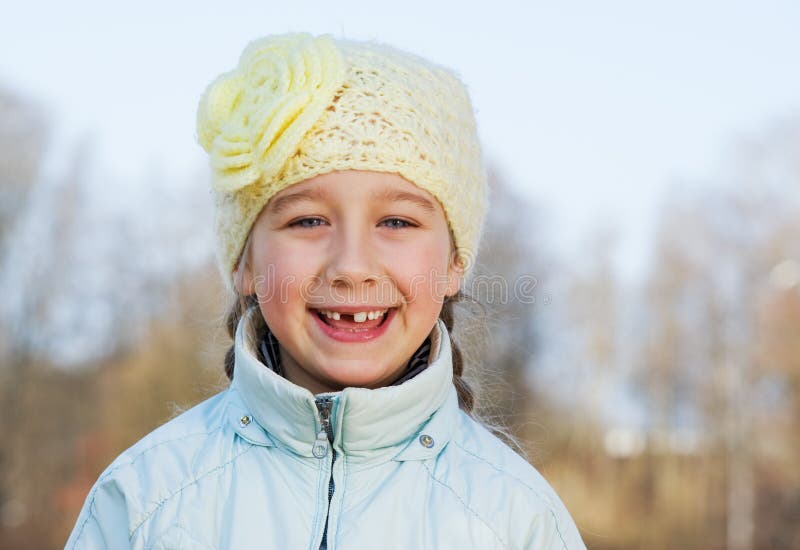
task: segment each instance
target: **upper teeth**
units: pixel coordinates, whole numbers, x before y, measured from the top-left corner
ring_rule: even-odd
[[[364,322],[368,319],[372,320],[380,317],[388,310],[382,310],[356,312],[352,314],[355,322],[360,323]],[[326,310],[319,310],[330,319],[339,320],[341,315],[339,312]]]

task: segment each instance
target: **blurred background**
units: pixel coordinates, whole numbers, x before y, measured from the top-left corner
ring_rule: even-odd
[[[0,548],[62,548],[92,483],[116,455],[161,423],[226,386],[221,363],[230,342],[222,326],[226,299],[214,264],[207,162],[193,132],[197,101],[208,82],[234,66],[246,42],[266,34],[300,30],[388,42],[451,67],[466,81],[475,105],[493,190],[490,218],[471,292],[484,306],[464,308],[455,334],[471,351],[473,381],[481,383],[485,417],[508,426],[568,506],[589,548],[800,548],[800,70],[800,4],[791,0],[738,1],[476,2],[237,2],[226,10],[212,2],[30,2],[4,6],[0,30]]]

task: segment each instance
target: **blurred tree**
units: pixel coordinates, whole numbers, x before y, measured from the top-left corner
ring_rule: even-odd
[[[29,515],[29,491],[22,491],[18,478],[19,468],[25,456],[25,449],[21,448],[21,428],[29,420],[23,413],[26,391],[33,387],[36,375],[33,357],[29,346],[14,337],[18,332],[0,306],[0,438],[4,442],[0,449],[0,543],[5,525],[21,523]],[[50,130],[50,126],[42,109],[33,103],[25,100],[6,89],[0,89],[0,273],[6,260],[10,233],[19,220],[19,216],[39,176]],[[3,285],[5,302],[10,297],[8,285]]]
[[[27,196],[39,175],[50,132],[50,126],[46,114],[41,107],[28,100],[24,100],[10,90],[0,87],[0,246],[2,246]]]
[[[28,200],[19,207],[0,264],[0,280],[7,291],[3,301],[2,334],[5,338],[0,366],[0,436],[4,442],[0,450],[0,520],[0,547],[52,548],[52,532],[34,527],[53,522],[52,487],[75,467],[69,458],[72,440],[79,436],[82,426],[91,415],[92,388],[83,372],[74,376],[53,369],[54,360],[43,353],[40,345],[43,329],[49,319],[61,314],[59,294],[67,291],[62,276],[67,271],[71,261],[70,244],[74,238],[76,225],[80,222],[78,191],[85,159],[78,155],[71,169],[53,188],[46,187],[41,180],[33,182],[28,191]],[[46,216],[30,215],[45,205]],[[12,150],[17,144],[8,144]]]
[[[772,332],[758,329],[766,296],[774,296],[769,274],[780,262],[800,257],[800,252],[785,227],[795,225],[800,212],[795,191],[800,174],[782,170],[777,158],[762,151],[757,155],[743,155],[749,163],[769,159],[770,167],[752,165],[732,176],[726,186],[704,187],[703,191],[677,193],[665,204],[657,234],[653,268],[646,283],[644,307],[648,316],[641,357],[641,377],[652,413],[653,442],[662,449],[651,447],[652,516],[661,521],[647,532],[649,545],[663,539],[667,531],[706,533],[732,550],[763,547],[759,540],[758,465],[762,460],[758,427],[768,412],[763,392],[770,385],[794,394],[790,376],[774,379],[775,363],[758,359],[759,340],[783,341]],[[678,502],[677,456],[681,451],[675,436],[687,426],[700,433],[698,452],[705,452],[703,484],[694,491],[705,499],[704,507],[686,516],[694,508],[687,502]],[[685,522],[705,515],[706,524],[693,522],[690,528]],[[798,137],[800,133],[789,132],[782,135]]]
[[[618,230],[610,224],[597,230],[590,237],[585,251],[570,269],[565,295],[567,320],[573,337],[575,364],[573,400],[581,404],[572,408],[572,414],[579,416],[573,420],[580,431],[576,436],[582,440],[575,452],[590,451],[592,456],[599,457],[603,420],[607,414],[607,403],[621,362],[619,343],[622,320],[620,311],[623,299],[621,285],[615,272],[614,255],[619,237]]]
[[[527,425],[534,389],[530,384],[529,369],[538,350],[537,312],[545,303],[548,271],[546,267],[542,218],[535,207],[513,190],[495,169],[489,172],[490,204],[480,251],[473,275],[464,290],[482,305],[467,304],[456,326],[456,337],[466,344],[470,361],[477,368],[471,374],[478,382],[481,394],[480,409],[482,416],[491,422],[507,426],[516,437],[528,441],[532,436]]]

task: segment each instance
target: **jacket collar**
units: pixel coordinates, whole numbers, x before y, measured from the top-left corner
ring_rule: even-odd
[[[237,327],[234,344],[235,366],[231,391],[239,393],[244,406],[236,411],[237,431],[251,442],[268,444],[264,436],[273,444],[285,447],[300,456],[312,458],[312,446],[321,428],[315,397],[333,397],[331,421],[334,435],[333,448],[352,462],[372,463],[377,461],[425,459],[438,453],[449,440],[459,413],[456,393],[453,385],[450,339],[444,323],[438,319],[431,333],[431,349],[428,367],[413,378],[399,385],[373,389],[349,387],[337,392],[314,395],[308,390],[290,382],[259,361],[257,347],[265,326],[253,307],[244,314]],[[257,426],[241,421],[250,416]],[[254,433],[257,428],[267,433]]]

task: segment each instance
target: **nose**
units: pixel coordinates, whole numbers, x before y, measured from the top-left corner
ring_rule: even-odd
[[[343,287],[351,289],[356,289],[371,282],[377,282],[379,276],[376,252],[368,236],[357,228],[351,226],[342,228],[336,234],[332,243],[326,268],[326,280],[334,287]]]

